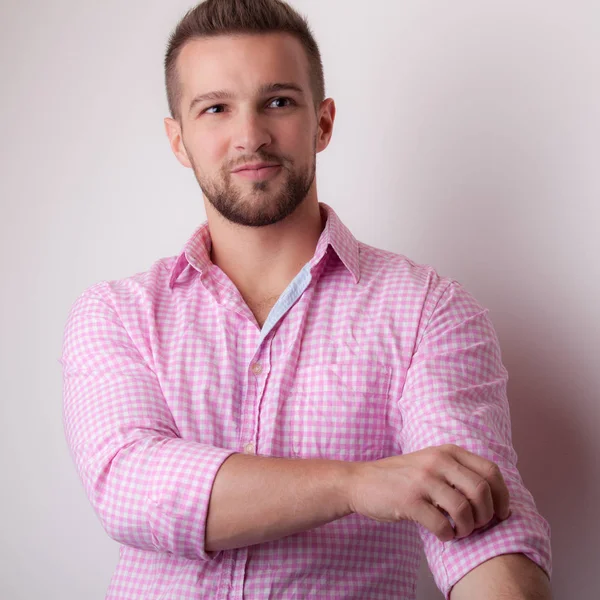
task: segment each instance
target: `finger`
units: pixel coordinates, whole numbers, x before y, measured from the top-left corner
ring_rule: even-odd
[[[447,542],[455,538],[455,531],[447,516],[428,502],[424,500],[417,506],[417,514],[415,520],[421,524],[435,535],[443,542]]]
[[[468,498],[461,493],[444,482],[440,482],[440,486],[436,489],[431,500],[432,506],[442,509],[453,519],[457,538],[462,538],[471,534],[475,528],[475,520],[473,512],[473,508]]]
[[[486,479],[490,487],[492,496],[494,512],[502,521],[508,517],[510,509],[510,495],[502,474],[499,468],[496,464],[455,445],[452,454],[457,461],[467,468],[477,473]]]
[[[475,528],[483,527],[494,517],[494,506],[491,488],[487,480],[477,473],[464,466],[455,460],[452,470],[444,475],[448,484],[462,493],[470,502],[473,509]]]

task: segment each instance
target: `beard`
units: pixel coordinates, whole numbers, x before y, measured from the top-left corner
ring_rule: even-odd
[[[306,197],[314,181],[316,170],[316,152],[313,152],[313,158],[310,165],[296,172],[290,170],[276,157],[263,154],[254,157],[253,161],[277,162],[281,164],[280,171],[274,178],[262,181],[251,181],[248,186],[249,190],[243,191],[232,183],[233,175],[230,170],[224,170],[221,179],[211,179],[201,175],[190,154],[188,156],[198,183],[204,195],[217,212],[230,222],[249,227],[262,227],[274,224],[284,219],[293,213]],[[277,179],[285,178],[283,184]]]

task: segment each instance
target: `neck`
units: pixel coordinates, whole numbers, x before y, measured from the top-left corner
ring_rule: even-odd
[[[222,218],[209,203],[205,202],[212,243],[211,260],[231,279],[247,302],[260,302],[280,295],[308,261],[313,257],[319,238],[324,228],[317,199],[309,195],[291,216],[273,225],[262,227],[245,227],[230,222]]]

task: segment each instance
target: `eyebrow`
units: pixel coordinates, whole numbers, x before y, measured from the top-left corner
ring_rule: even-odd
[[[233,98],[235,96],[233,93],[226,90],[217,90],[219,91],[208,92],[208,93],[196,95],[190,104],[189,113],[191,113],[195,106],[201,102],[210,101],[219,101]],[[303,94],[304,90],[297,84],[290,82],[286,82],[284,83],[274,83],[264,84],[259,87],[258,94],[261,96],[276,92],[287,91],[294,91]]]

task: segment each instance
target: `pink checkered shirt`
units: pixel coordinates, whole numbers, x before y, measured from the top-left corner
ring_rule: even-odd
[[[328,204],[319,204],[327,221],[314,255],[284,293],[261,329],[233,283],[210,259],[210,233],[206,222],[195,231],[179,256],[157,260],[148,271],[120,280],[100,282],[85,290],[73,304],[65,328],[62,358],[64,385],[64,421],[67,440],[87,494],[108,535],[120,543],[120,559],[106,594],[108,599],[242,599],[299,598],[415,599],[422,542],[437,585],[447,598],[452,585],[479,564],[499,554],[523,553],[551,574],[550,529],[517,471],[506,392],[507,374],[489,315],[457,281],[440,277],[433,268],[357,241]],[[205,551],[205,525],[212,483],[223,461],[234,452],[254,452],[265,456],[368,461],[450,442],[498,463],[511,493],[511,518],[445,544],[414,522],[381,523],[353,514],[312,530],[262,544],[219,552]]]

